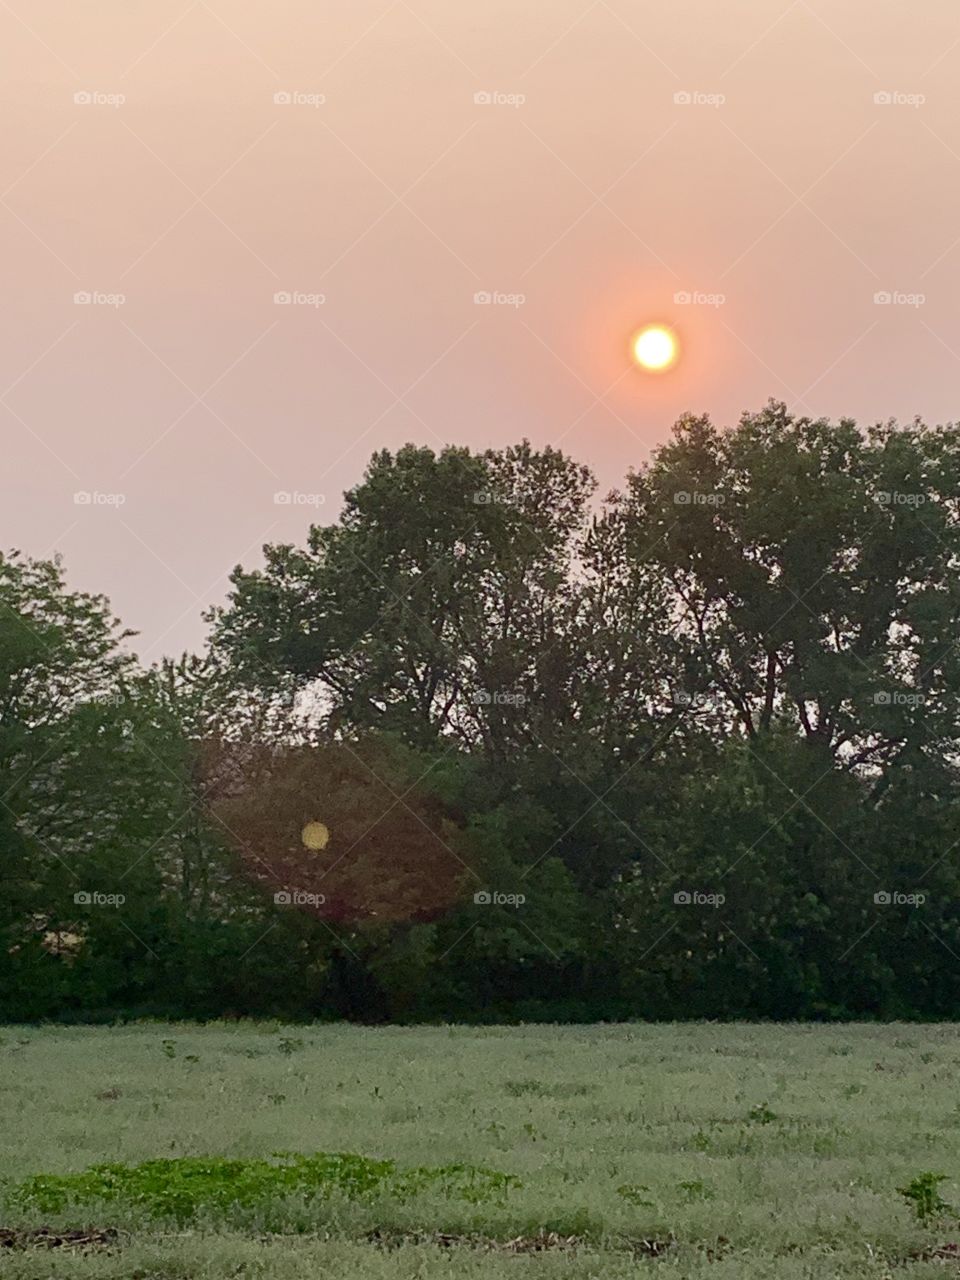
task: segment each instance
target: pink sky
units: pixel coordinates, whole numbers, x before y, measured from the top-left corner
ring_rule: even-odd
[[[407,442],[504,446],[522,437],[559,445],[593,466],[604,490],[645,459],[684,409],[706,410],[723,423],[774,395],[811,414],[941,421],[955,417],[960,360],[960,9],[955,0],[927,0],[919,10],[886,0],[676,0],[660,5],[624,0],[462,3],[457,0],[195,0],[103,0],[91,9],[72,0],[1,0],[0,57],[6,128],[0,145],[5,306],[2,317],[3,543],[40,557],[62,551],[72,585],[107,593],[148,661],[202,642],[202,608],[223,598],[232,565],[257,563],[262,541],[301,540],[317,507],[274,502],[277,491],[323,496],[320,519],[331,519],[373,450]],[[628,361],[629,334],[648,319],[674,323],[684,346],[679,365],[662,377],[641,374]],[[522,304],[475,305],[477,291],[524,297]],[[278,291],[324,300],[275,305]]]

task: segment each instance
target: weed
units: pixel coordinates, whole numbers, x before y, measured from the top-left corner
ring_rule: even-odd
[[[698,1180],[683,1181],[678,1184],[678,1189],[683,1197],[688,1201],[713,1199],[715,1194],[712,1188],[702,1181]]]
[[[926,1222],[929,1218],[939,1216],[950,1211],[952,1207],[942,1199],[939,1193],[939,1184],[947,1179],[947,1175],[924,1171],[912,1179],[906,1186],[897,1188],[898,1192],[913,1208],[917,1218],[922,1223]]]
[[[645,1197],[651,1192],[650,1187],[642,1184],[623,1184],[617,1188],[617,1194],[636,1207],[655,1207],[655,1202]]]
[[[586,1095],[589,1091],[590,1086],[580,1083],[560,1083],[549,1085],[534,1079],[509,1081],[504,1084],[505,1092],[514,1097],[520,1097],[528,1095],[561,1099]]]
[[[778,1117],[765,1102],[753,1106],[750,1110],[748,1118],[751,1122],[757,1123],[765,1125],[774,1122]]]

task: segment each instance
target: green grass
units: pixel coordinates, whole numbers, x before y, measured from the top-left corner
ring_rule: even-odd
[[[764,1277],[919,1277],[950,1274],[941,1262],[910,1261],[910,1252],[960,1238],[954,1209],[918,1217],[915,1202],[897,1192],[927,1173],[946,1174],[931,1202],[960,1206],[960,1035],[956,1026],[677,1026],[375,1029],[230,1024],[201,1027],[154,1024],[106,1029],[0,1028],[0,1227],[117,1227],[120,1243],[110,1251],[4,1250],[0,1266],[10,1280],[197,1280],[243,1276],[273,1278],[528,1277],[664,1276],[754,1280]],[[574,1250],[512,1257],[490,1244],[547,1230],[584,1241]],[[646,1259],[630,1250],[643,1237],[677,1242],[662,1258]],[[437,1232],[474,1236],[477,1247],[443,1247],[415,1238]],[[390,1249],[366,1240],[373,1230],[398,1241]],[[60,1199],[29,1194],[39,1186],[66,1189]],[[108,1176],[84,1172],[103,1164],[127,1166]],[[275,1153],[298,1153],[318,1159],[298,1163]]]

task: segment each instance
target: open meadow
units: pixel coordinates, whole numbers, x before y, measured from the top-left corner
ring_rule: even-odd
[[[638,1274],[751,1278],[943,1275],[945,1263],[922,1255],[960,1236],[951,1204],[960,1202],[960,1110],[956,1090],[960,1035],[953,1025],[659,1025],[491,1028],[367,1028],[236,1024],[4,1029],[0,1038],[0,1174],[4,1206],[0,1227],[17,1232],[16,1243],[0,1251],[0,1269],[13,1280],[70,1277],[176,1280],[199,1277],[624,1276]],[[31,1229],[106,1231],[86,1247],[40,1247]],[[155,1165],[141,1171],[70,1177],[94,1165],[205,1158],[245,1163]],[[910,1201],[897,1192],[927,1172],[948,1175],[931,1189],[925,1221]],[[349,1153],[365,1160],[295,1160],[293,1154]]]

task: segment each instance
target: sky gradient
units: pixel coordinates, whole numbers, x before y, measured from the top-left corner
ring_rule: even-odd
[[[960,358],[960,9],[954,0],[926,0],[920,12],[887,0],[676,0],[664,5],[613,0],[464,4],[460,0],[102,1],[92,11],[71,0],[0,0],[0,91],[8,124],[0,144],[0,219],[7,304],[2,311],[3,544],[38,557],[63,552],[71,585],[108,594],[146,661],[202,643],[202,609],[223,599],[232,566],[256,564],[263,541],[302,541],[310,519],[335,519],[342,491],[358,481],[371,451],[403,445],[555,443],[594,468],[603,492],[644,461],[685,409],[728,422],[773,395],[812,415],[955,419]],[[649,320],[675,325],[683,351],[669,374],[642,374],[629,361],[629,336]]]

